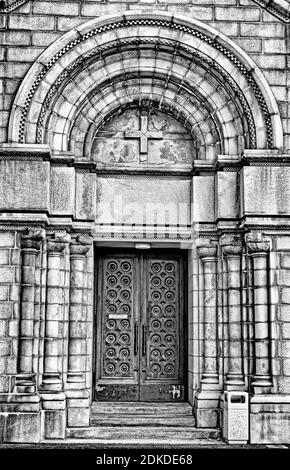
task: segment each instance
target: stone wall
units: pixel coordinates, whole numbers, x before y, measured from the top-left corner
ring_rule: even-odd
[[[121,2],[109,0],[105,2],[99,1],[50,1],[39,0],[32,2],[28,2],[8,14],[0,14],[0,41],[4,46],[1,51],[0,64],[1,117],[0,142],[5,142],[7,138],[7,125],[14,96],[21,81],[28,69],[46,47],[66,32],[80,24],[99,16],[131,10],[141,10],[147,12],[163,10],[179,14],[202,21],[228,36],[240,46],[256,63],[260,67],[269,83],[278,102],[285,133],[285,148],[290,148],[290,118],[288,101],[290,80],[286,62],[289,51],[289,39],[287,42],[287,33],[289,26],[250,0],[226,0],[222,2],[215,0],[129,0]]]
[[[18,240],[15,231],[1,231],[0,234],[0,394],[12,392],[13,386],[13,376],[17,371],[18,341],[19,311],[20,287],[20,249]]]

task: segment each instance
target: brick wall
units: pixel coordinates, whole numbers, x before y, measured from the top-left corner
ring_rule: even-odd
[[[12,375],[16,373],[17,364],[16,363],[18,344],[19,302],[20,290],[20,251],[15,234],[15,232],[5,231],[0,231],[0,393],[7,393],[12,390],[13,384],[11,383]]]
[[[16,90],[25,74],[31,65],[45,48],[63,34],[81,23],[102,15],[119,13],[128,10],[142,9],[144,11],[164,10],[181,14],[200,20],[222,32],[235,41],[244,51],[248,53],[261,69],[269,83],[278,102],[283,122],[285,137],[285,148],[290,149],[290,108],[288,103],[289,97],[290,74],[287,62],[287,47],[289,53],[289,38],[287,44],[287,26],[278,19],[261,8],[251,0],[129,0],[121,2],[112,0],[96,1],[92,0],[68,1],[54,1],[36,0],[27,3],[10,13],[0,15],[0,42],[3,46],[0,50],[0,107],[1,111],[0,128],[0,142],[5,142],[7,138],[7,124],[10,110]]]

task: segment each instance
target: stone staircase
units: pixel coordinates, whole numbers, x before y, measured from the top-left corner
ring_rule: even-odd
[[[73,439],[107,443],[142,444],[146,443],[149,444],[162,445],[167,443],[178,444],[189,444],[201,440],[205,442],[220,438],[220,429],[195,428],[195,419],[192,413],[192,407],[187,403],[146,403],[142,402],[132,403],[95,402],[92,406],[91,410],[90,427],[84,428],[67,428],[66,435],[66,439]]]

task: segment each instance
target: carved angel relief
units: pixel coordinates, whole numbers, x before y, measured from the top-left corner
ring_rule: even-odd
[[[191,167],[195,156],[195,151],[194,142],[183,127],[176,119],[161,112],[151,109],[133,108],[123,111],[121,115],[116,116],[96,134],[92,147],[92,158],[101,167],[122,166],[137,167],[144,166],[165,167],[169,166],[176,167]]]

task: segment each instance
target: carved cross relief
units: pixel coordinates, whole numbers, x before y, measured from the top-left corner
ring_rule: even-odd
[[[144,111],[141,111],[140,116],[140,130],[129,131],[125,131],[125,139],[139,139],[140,145],[140,162],[146,162],[148,158],[148,139],[154,139],[163,140],[163,131],[149,130],[148,127],[148,112]]]

